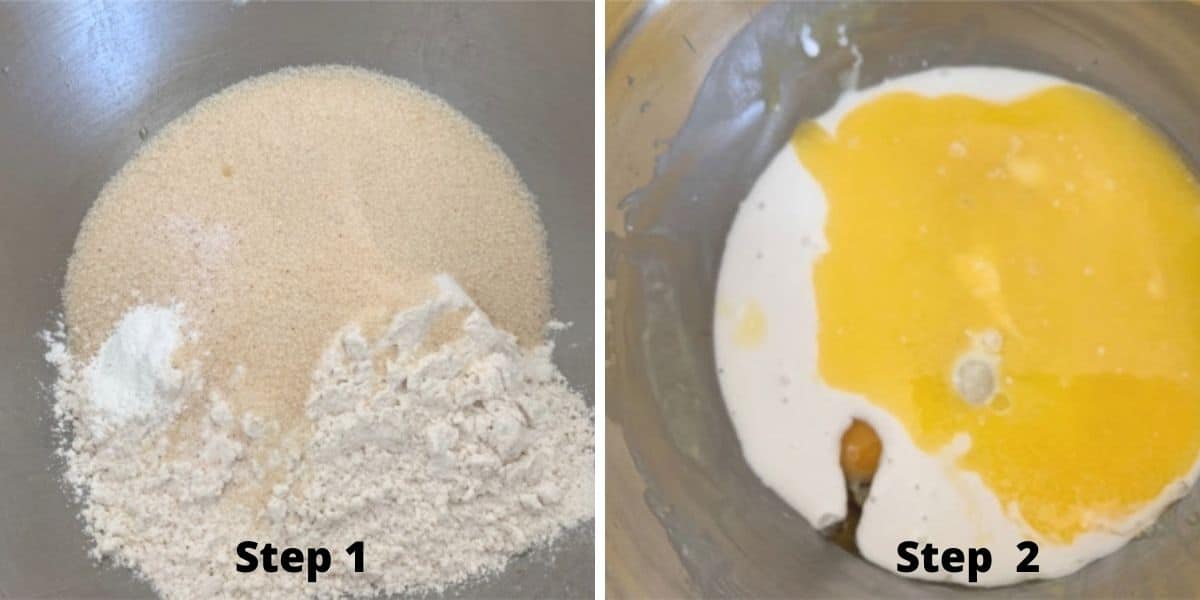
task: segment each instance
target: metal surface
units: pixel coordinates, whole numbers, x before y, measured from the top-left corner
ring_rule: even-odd
[[[1170,136],[1194,167],[1200,151],[1200,6],[1193,4],[1022,3],[782,4],[757,12],[746,4],[720,8],[742,17],[712,20],[690,6],[667,5],[632,26],[617,53],[608,55],[607,98],[609,335],[608,416],[622,432],[644,491],[616,496],[609,486],[608,528],[623,524],[635,548],[667,541],[673,551],[667,562],[630,561],[608,554],[609,581],[638,582],[644,574],[681,568],[685,574],[672,593],[724,597],[883,597],[942,598],[968,594],[979,597],[1200,597],[1200,494],[1196,491],[1166,512],[1155,527],[1116,553],[1062,579],[979,591],[905,580],[869,564],[817,534],[748,470],[720,397],[712,357],[711,321],[716,274],[726,234],[738,202],[799,121],[825,112],[841,91],[840,78],[853,64],[851,50],[838,46],[836,27],[843,23],[864,57],[860,84],[940,65],[989,64],[1044,71],[1087,84],[1120,99]],[[620,523],[624,503],[643,503],[651,516],[642,523]],[[821,55],[811,59],[802,51],[800,31],[806,23],[821,43]]]
[[[555,317],[575,324],[558,338],[557,362],[570,381],[590,399],[593,392],[593,8],[586,4],[223,4],[82,3],[76,4],[0,4],[0,286],[0,597],[145,597],[152,590],[123,569],[97,567],[89,558],[76,511],[59,487],[45,385],[51,380],[36,334],[54,321],[64,269],[80,222],[105,181],[131,156],[141,140],[204,97],[242,79],[289,65],[340,63],[363,66],[408,79],[442,97],[482,127],[510,157],[537,198],[548,232],[554,279]],[[591,523],[571,531],[553,550],[540,549],[515,559],[504,574],[450,590],[450,597],[591,597],[593,584],[593,536]]]

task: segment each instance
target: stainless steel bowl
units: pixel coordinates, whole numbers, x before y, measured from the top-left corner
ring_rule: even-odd
[[[1015,3],[787,4],[759,9],[749,4],[697,6],[649,3],[610,34],[606,96],[609,309],[607,413],[610,420],[608,498],[608,589],[631,595],[643,593],[754,597],[947,597],[965,593],[965,588],[907,581],[869,564],[819,535],[748,470],[722,403],[714,371],[710,332],[716,276],[726,233],[739,201],[800,120],[823,113],[838,96],[839,78],[855,61],[850,49],[837,46],[836,26],[843,24],[863,56],[860,85],[934,66],[980,64],[1040,70],[1083,83],[1119,98],[1168,134],[1194,166],[1200,157],[1200,5],[1185,3]],[[1200,597],[1200,493],[1193,493],[1168,511],[1153,529],[1118,552],[1064,578],[972,593],[980,597]],[[802,50],[800,31],[807,24],[822,47],[812,59]]]
[[[77,511],[59,486],[46,387],[53,375],[44,364],[37,332],[51,325],[60,304],[59,289],[79,223],[105,181],[130,157],[143,139],[204,97],[244,78],[291,65],[338,63],[359,65],[408,79],[439,95],[482,127],[508,155],[537,197],[548,232],[553,271],[555,317],[575,324],[558,338],[557,362],[570,381],[590,399],[593,392],[593,96],[593,10],[585,4],[233,4],[86,3],[66,4],[0,4],[0,444],[0,597],[146,597],[152,590],[125,570],[96,566],[89,558]],[[551,549],[538,549],[513,561],[503,574],[449,590],[449,597],[592,597],[593,580],[593,528],[590,524],[573,529]]]

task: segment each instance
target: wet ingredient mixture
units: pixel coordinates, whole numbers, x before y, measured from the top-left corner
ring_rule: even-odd
[[[743,203],[727,242],[717,296],[716,347],[724,395],[752,468],[818,528],[832,528],[847,515],[847,490],[863,511],[854,541],[865,557],[892,571],[898,542],[913,539],[943,547],[988,547],[998,563],[978,584],[999,585],[1018,579],[1016,542],[1037,540],[1041,578],[1063,575],[1122,546],[1194,483],[1200,446],[1200,301],[1200,277],[1200,186],[1167,141],[1119,103],[1092,90],[1044,75],[1006,69],[965,67],[925,71],[844,96],[828,114],[801,126]],[[945,571],[913,576],[968,581]]]

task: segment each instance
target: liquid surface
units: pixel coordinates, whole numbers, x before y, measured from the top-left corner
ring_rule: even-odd
[[[1021,520],[1049,539],[1066,543],[1084,531],[1123,520],[1188,472],[1200,447],[1200,204],[1196,182],[1166,142],[1132,114],[1104,96],[1077,86],[1057,85],[1012,102],[993,102],[964,95],[930,97],[900,92],[883,95],[848,112],[832,134],[815,123],[800,127],[792,141],[797,157],[820,184],[829,206],[825,229],[829,249],[814,266],[820,375],[831,387],[859,394],[896,417],[923,451],[934,453],[965,432],[971,444],[956,464],[978,474],[1004,507],[1015,507]],[[974,353],[984,357],[958,371],[980,375],[956,388],[955,366]]]
[[[898,543],[923,540],[941,547],[987,547],[994,564],[977,582],[945,570],[901,574],[908,577],[986,587],[1063,576],[1122,547],[1152,524],[1170,503],[1186,494],[1200,472],[1194,390],[1182,372],[1194,359],[1193,285],[1185,267],[1195,260],[1195,185],[1167,144],[1112,100],[1064,80],[1035,72],[989,67],[952,67],[914,73],[846,94],[779,151],[742,202],[725,243],[716,294],[712,337],[722,394],[746,461],[759,479],[819,531],[847,533],[847,522],[858,526],[842,543],[893,574]],[[1023,540],[1039,543],[1038,573],[1017,572]],[[861,450],[868,430],[878,437],[879,458],[873,473]],[[869,494],[855,484],[870,476]],[[862,499],[862,514],[848,508]]]

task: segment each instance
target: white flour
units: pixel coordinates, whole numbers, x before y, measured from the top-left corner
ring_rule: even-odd
[[[200,447],[166,460],[170,419],[134,418],[149,406],[169,417],[181,411],[182,391],[200,389],[196,368],[177,369],[163,359],[178,341],[179,320],[170,310],[144,306],[132,311],[104,346],[122,349],[82,369],[67,353],[60,335],[46,357],[60,369],[55,413],[74,430],[66,449],[67,479],[83,503],[83,516],[96,542],[95,553],[136,569],[166,597],[274,597],[363,595],[435,589],[501,568],[508,558],[593,515],[593,436],[590,411],[550,363],[550,344],[523,351],[512,335],[497,329],[449,277],[439,276],[437,298],[397,315],[380,339],[368,339],[352,324],[339,333],[315,370],[306,411],[314,433],[303,447],[274,449],[262,465],[251,451],[276,424],[251,414],[233,414],[215,387],[207,397]],[[244,539],[279,546],[327,547],[333,555],[332,567],[312,585],[302,573],[237,573],[235,547]],[[461,335],[432,349],[436,330],[462,313]],[[353,573],[345,547],[364,541],[365,573]],[[102,396],[112,381],[136,392],[126,399]],[[284,465],[282,481],[262,478],[276,465]],[[230,491],[264,488],[263,499]]]
[[[101,347],[97,356],[85,369],[92,408],[88,421],[95,435],[103,436],[115,425],[120,425],[135,417],[148,418],[156,416],[165,408],[163,404],[178,396],[181,391],[183,380],[182,373],[171,365],[171,357],[181,341],[180,328],[183,321],[175,309],[150,306],[140,306],[128,312],[119,323],[114,333]]]

